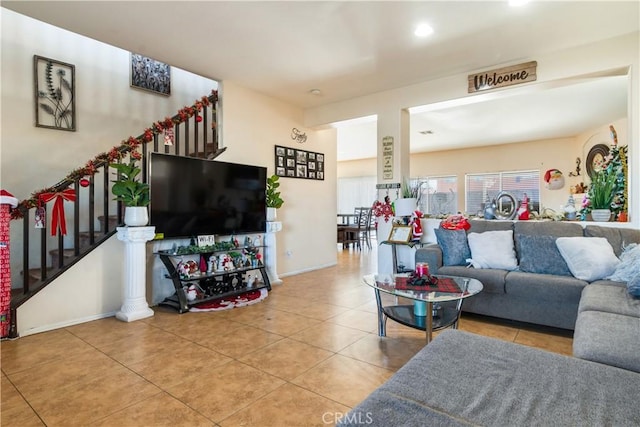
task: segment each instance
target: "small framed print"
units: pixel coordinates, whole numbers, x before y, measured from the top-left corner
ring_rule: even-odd
[[[144,56],[139,54],[131,53],[131,68],[130,73],[131,77],[130,84],[132,87],[152,92],[162,95],[169,96],[171,92],[171,70],[169,65]]]
[[[324,180],[324,154],[280,146],[275,146],[275,161],[276,175],[294,178],[298,178],[318,180]]]
[[[410,241],[412,234],[412,227],[405,225],[393,224],[388,240],[389,242],[398,243],[407,243]]]

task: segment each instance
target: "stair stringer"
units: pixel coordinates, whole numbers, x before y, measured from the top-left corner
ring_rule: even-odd
[[[123,245],[114,234],[72,266],[48,285],[17,308],[17,330],[20,337],[61,328],[115,315],[120,308],[123,300]]]

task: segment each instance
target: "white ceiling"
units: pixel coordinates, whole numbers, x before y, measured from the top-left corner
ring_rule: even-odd
[[[130,51],[142,54],[212,79],[229,80],[303,108],[309,108],[459,73],[468,73],[531,60],[547,53],[638,31],[640,27],[640,2],[636,1],[534,1],[520,8],[509,7],[506,1],[256,1],[66,1],[2,1],[2,6],[43,21]],[[527,98],[494,101],[491,107],[475,105],[432,112],[412,118],[411,151],[440,148],[462,147],[469,143],[469,133],[474,144],[499,143],[525,125],[522,119],[511,119],[504,115],[528,107],[527,123],[537,118],[537,128],[551,127],[552,120],[543,116],[559,117],[551,108],[570,96],[571,88],[557,89],[554,101],[540,99],[537,107]],[[569,122],[568,112],[579,112],[578,116],[587,116],[586,107],[592,104],[615,104],[619,118],[619,96],[600,95],[597,85],[580,92],[578,104],[561,106],[563,122]],[[430,38],[417,39],[412,35],[415,25],[426,21],[436,30]],[[434,130],[433,136],[413,135],[418,130]],[[608,116],[601,105],[598,123]],[[310,89],[321,89],[321,95],[311,95]],[[544,98],[544,93],[525,95]],[[369,148],[375,150],[375,135]],[[498,114],[503,118],[493,127]],[[483,116],[488,111],[494,113],[493,117]],[[339,158],[354,156],[345,152]]]

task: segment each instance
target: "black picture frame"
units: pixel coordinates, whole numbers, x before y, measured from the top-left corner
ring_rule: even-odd
[[[130,86],[139,89],[170,97],[171,91],[171,69],[170,65],[152,59],[139,54],[131,53],[130,70]]]
[[[76,97],[75,66],[71,64],[36,55],[33,58],[34,72],[35,126],[57,130],[76,131],[76,112],[75,101]]]
[[[321,153],[291,148],[275,145],[275,167],[276,175],[282,177],[307,179],[316,180],[324,180],[324,154]]]

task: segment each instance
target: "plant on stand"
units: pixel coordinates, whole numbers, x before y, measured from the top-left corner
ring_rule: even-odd
[[[617,185],[617,179],[616,174],[608,171],[608,169],[603,169],[596,172],[593,177],[587,193],[587,202],[585,208],[591,210],[592,220],[605,222],[610,220],[611,214],[611,206],[613,202]]]
[[[280,187],[279,176],[275,175],[275,174],[267,178],[266,187],[266,200],[265,200],[267,208],[267,221],[274,221],[276,218],[276,209],[278,209],[282,206],[284,202],[280,196],[281,192],[276,190]]]
[[[136,161],[141,159],[141,154],[135,150],[130,153],[130,159],[128,163],[111,163],[110,167],[114,168],[117,172],[117,179],[113,181],[112,192],[116,198],[113,199],[121,202],[125,205],[125,216],[124,221],[127,226],[143,226],[148,224],[148,216],[147,207],[149,203],[149,185],[138,180],[137,177],[141,173],[141,169],[136,165]]]
[[[412,186],[409,179],[405,179],[401,186],[400,198],[395,201],[394,204],[395,215],[399,217],[407,217],[412,215],[417,208],[420,184],[414,185]]]

